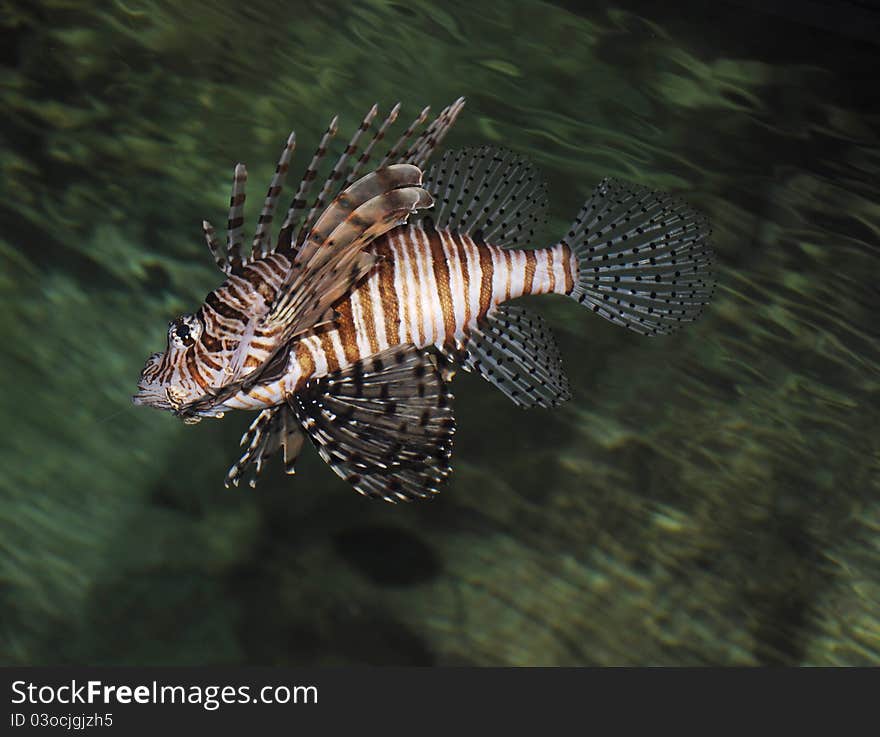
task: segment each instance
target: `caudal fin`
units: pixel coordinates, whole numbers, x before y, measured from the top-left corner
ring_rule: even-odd
[[[712,267],[714,255],[706,240],[711,233],[708,220],[685,204],[668,195],[635,185],[605,178],[583,207],[563,241],[574,251],[578,264],[578,276],[570,296],[607,319],[642,334],[656,335],[674,332],[681,324],[695,320],[709,301],[715,288]]]

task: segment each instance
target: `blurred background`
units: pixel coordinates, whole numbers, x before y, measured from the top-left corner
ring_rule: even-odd
[[[875,79],[879,32],[877,3],[777,2],[486,3],[379,0],[360,2],[0,1],[0,370],[0,662],[7,664],[324,664],[633,665],[880,664],[880,245],[880,93]],[[224,223],[233,164],[247,162],[254,193],[261,193],[291,127],[299,134],[295,171],[302,170],[329,119],[337,112],[346,135],[375,101],[382,111],[401,100],[406,122],[428,103],[438,110],[462,94],[469,103],[444,148],[492,144],[527,154],[551,186],[551,218],[536,247],[555,242],[601,177],[613,176],[677,193],[712,217],[719,268],[718,296],[701,321],[669,338],[647,339],[611,325],[564,299],[535,300],[558,337],[575,398],[558,410],[521,411],[480,378],[459,374],[454,385],[458,423],[452,484],[433,502],[394,506],[360,498],[307,448],[292,479],[273,464],[255,489],[225,490],[222,481],[250,417],[242,412],[194,426],[129,403],[145,356],[164,347],[167,320],[195,308],[220,279],[199,232],[202,218]],[[254,223],[262,196],[252,196],[246,222]]]

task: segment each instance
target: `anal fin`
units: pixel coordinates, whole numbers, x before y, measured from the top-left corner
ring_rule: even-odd
[[[496,386],[520,407],[553,407],[571,398],[568,382],[563,370],[560,353],[550,330],[541,316],[522,307],[506,304],[492,309],[480,323],[471,329],[461,360],[464,369],[477,371],[487,380]]]

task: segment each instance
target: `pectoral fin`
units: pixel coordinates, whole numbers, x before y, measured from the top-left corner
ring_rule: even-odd
[[[338,475],[353,485],[359,493],[391,502],[427,498],[437,493],[451,472],[449,461],[454,430],[451,395],[430,356],[414,348],[394,348],[355,364],[344,371],[336,372],[312,385],[291,400],[298,419],[323,458]]]
[[[295,462],[304,444],[305,436],[291,407],[285,404],[262,410],[241,439],[241,444],[245,449],[244,453],[228,471],[225,483],[227,487],[231,485],[238,486],[245,471],[252,470],[249,480],[250,486],[255,486],[257,477],[261,472],[267,460],[281,449],[286,473],[293,474]]]

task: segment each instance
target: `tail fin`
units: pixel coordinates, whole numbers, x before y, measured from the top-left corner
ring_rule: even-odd
[[[712,272],[713,252],[706,242],[711,232],[707,219],[673,197],[636,185],[604,179],[583,207],[563,242],[573,250],[578,263],[577,280],[570,296],[607,319],[642,334],[656,335],[674,332],[683,323],[696,320],[714,292],[714,278]]]

